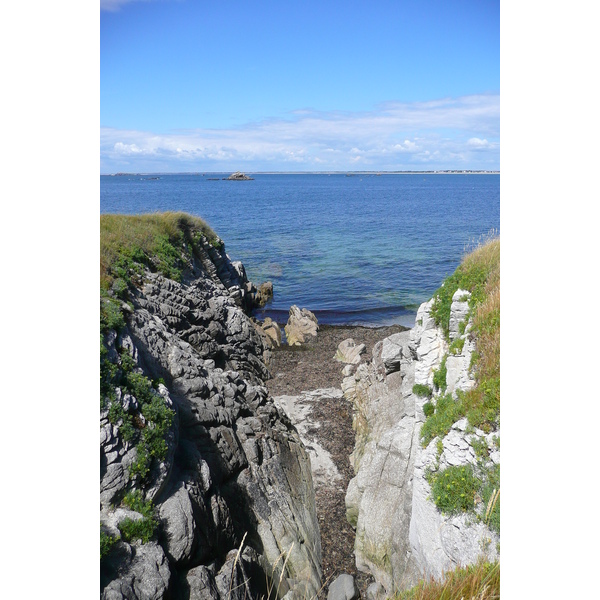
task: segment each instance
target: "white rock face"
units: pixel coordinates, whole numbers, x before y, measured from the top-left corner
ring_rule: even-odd
[[[363,363],[341,384],[345,397],[354,404],[355,413],[356,445],[352,460],[356,475],[349,485],[346,496],[347,518],[356,528],[355,552],[357,568],[374,576],[381,596],[388,597],[395,591],[409,588],[425,575],[439,579],[446,570],[475,562],[481,555],[492,561],[497,558],[497,535],[470,515],[448,516],[442,514],[430,498],[431,489],[426,479],[428,469],[477,463],[474,441],[487,442],[491,462],[499,465],[499,453],[494,435],[468,428],[466,418],[457,421],[442,441],[440,455],[437,437],[424,449],[420,443],[420,432],[424,419],[423,406],[427,399],[414,395],[411,390],[416,383],[432,386],[434,371],[439,368],[449,348],[442,330],[437,328],[430,314],[432,300],[419,307],[415,326],[412,330],[391,336],[375,346],[371,363]],[[460,334],[459,325],[466,318],[468,307],[465,291],[460,290],[454,295],[451,311],[454,340],[462,338],[464,343],[455,345],[456,353],[447,356],[447,394],[469,389],[474,383],[468,371],[475,343],[468,337],[469,323]]]
[[[471,296],[470,292],[460,289],[458,289],[453,295],[451,307],[451,313],[449,323],[449,336],[451,341],[454,341],[459,335],[459,324],[465,322],[469,311],[469,300]]]
[[[430,310],[433,304],[433,299],[428,302],[421,305],[418,310],[415,325],[410,334],[411,342],[416,350],[417,358],[415,365],[414,383],[429,386],[433,386],[433,371],[439,367],[444,356],[448,349],[448,345],[441,330],[436,327],[434,319],[430,315]]]

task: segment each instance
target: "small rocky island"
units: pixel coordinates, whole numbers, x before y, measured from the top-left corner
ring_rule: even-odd
[[[468,265],[447,280],[430,301],[420,306],[413,330],[321,327],[310,310],[292,305],[285,328],[267,318],[262,324],[251,316],[254,308],[266,304],[274,292],[271,283],[256,286],[248,280],[243,265],[228,258],[223,241],[200,219],[180,212],[135,216],[101,215],[100,489],[101,600],[236,600],[265,598],[351,600],[359,597],[383,600],[416,584],[423,576],[441,579],[446,571],[483,561],[499,572],[499,474],[500,454],[498,361],[486,355],[486,347],[495,347],[488,333],[499,330],[499,297],[495,305],[495,274],[472,284]],[[488,254],[487,263],[499,262],[499,240]],[[472,272],[482,273],[478,262]]]
[[[248,176],[245,174],[239,171],[237,171],[226,178],[222,178],[225,180],[242,181],[244,181],[253,180],[253,178]]]

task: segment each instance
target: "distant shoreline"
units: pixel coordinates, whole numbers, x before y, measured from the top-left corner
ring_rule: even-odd
[[[295,171],[291,172],[285,171],[245,171],[254,175],[346,175],[350,176],[371,175],[377,176],[388,175],[439,175],[456,174],[460,175],[481,174],[500,174],[500,171],[473,170],[434,170],[430,171]],[[200,176],[209,175],[221,175],[229,173],[228,171],[215,172],[211,171],[197,172],[147,172],[139,173],[133,172],[101,173],[100,176],[141,176],[164,175],[196,175]]]

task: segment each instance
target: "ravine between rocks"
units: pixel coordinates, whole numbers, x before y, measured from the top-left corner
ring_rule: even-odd
[[[322,551],[323,585],[320,597],[326,598],[328,586],[342,573],[353,575],[364,599],[368,585],[374,581],[370,575],[360,572],[356,568],[354,553],[355,532],[346,519],[345,495],[348,484],[354,473],[349,458],[354,448],[354,432],[352,426],[352,405],[345,399],[324,397],[314,404],[308,419],[314,421],[316,426],[310,429],[310,433],[329,453],[342,479],[327,485],[315,485],[316,507],[321,535]],[[302,393],[325,388],[341,388],[343,364],[333,358],[341,341],[351,338],[358,344],[365,344],[366,350],[362,357],[362,361],[371,361],[373,345],[388,336],[408,329],[399,325],[372,328],[359,326],[336,326],[320,325],[316,340],[304,346],[289,346],[285,344],[274,350],[269,367],[272,377],[266,384],[272,396],[296,396]]]

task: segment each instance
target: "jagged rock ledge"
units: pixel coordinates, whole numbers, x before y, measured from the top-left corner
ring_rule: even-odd
[[[295,428],[273,401],[264,384],[268,376],[269,338],[247,314],[253,305],[257,289],[247,280],[242,264],[231,262],[221,243],[194,229],[191,236],[187,229],[180,282],[139,263],[125,289],[115,276],[111,290],[102,299],[103,323],[101,363],[100,461],[101,541],[105,544],[101,566],[101,595],[104,600],[124,598],[219,599],[267,596],[271,589],[290,598],[313,597],[321,585],[321,547],[309,458]]]

